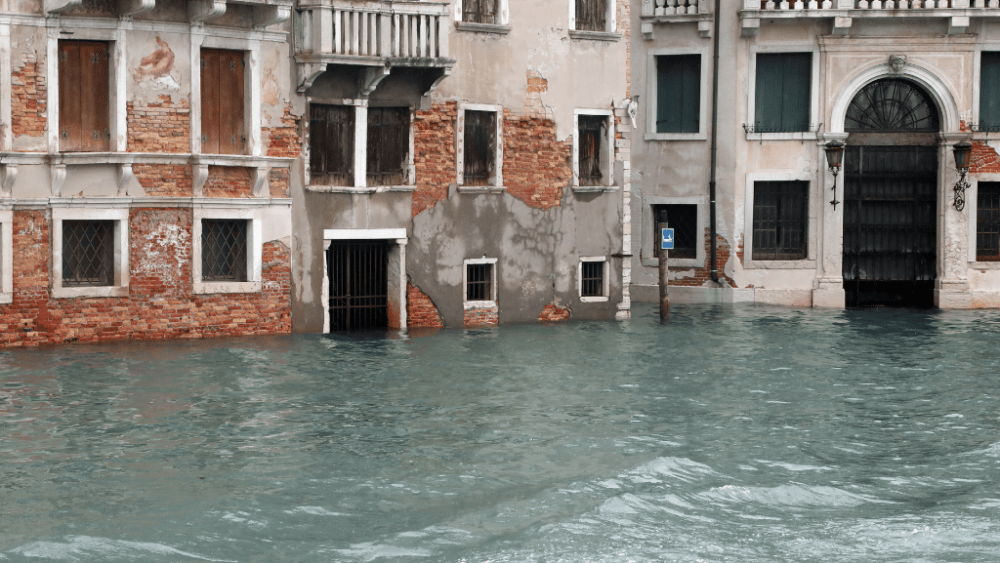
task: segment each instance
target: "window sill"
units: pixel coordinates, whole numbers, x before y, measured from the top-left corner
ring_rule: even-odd
[[[703,133],[647,133],[643,136],[645,141],[703,141],[707,140],[707,135]]]
[[[580,299],[582,303],[591,303],[606,302],[610,299],[606,296],[581,296]]]
[[[810,269],[815,269],[817,265],[816,259],[804,259],[802,260],[744,260],[744,269],[760,269],[783,270]]]
[[[492,309],[498,308],[496,301],[464,301],[464,310]]]
[[[306,187],[306,191],[317,193],[335,193],[358,194],[370,194],[386,192],[411,192],[415,190],[416,185],[379,186],[375,187],[361,186],[334,186],[310,185]]]
[[[195,294],[213,294],[236,293],[258,293],[262,291],[262,282],[194,282],[192,292]]]
[[[499,34],[508,34],[510,31],[510,26],[505,24],[493,24],[473,22],[456,22],[455,26],[457,30],[462,31]]]
[[[980,261],[969,261],[969,269],[990,270],[1000,270],[1000,261]]]
[[[614,192],[618,190],[618,185],[611,185],[609,186],[573,186],[572,189],[575,193],[593,193]]]
[[[746,140],[751,141],[790,140],[797,140],[801,141],[818,139],[816,132],[777,132],[775,133],[746,133]]]
[[[129,293],[129,286],[102,286],[98,287],[72,287],[68,288],[58,287],[53,287],[51,291],[51,297],[55,299],[117,297],[128,297]]]
[[[470,194],[502,194],[505,190],[505,186],[465,186],[459,185],[457,189],[459,193]]]
[[[621,40],[623,36],[621,34],[613,32],[587,31],[585,30],[569,30],[569,37],[573,39],[602,41],[615,42]]]

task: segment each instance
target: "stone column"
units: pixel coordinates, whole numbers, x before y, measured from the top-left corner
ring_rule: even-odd
[[[818,267],[812,297],[813,307],[836,307],[843,308],[845,304],[845,293],[842,274],[843,248],[844,171],[838,175],[834,187],[834,178],[827,165],[825,150],[825,143],[833,140],[846,141],[848,133],[819,133],[818,137],[817,160],[818,164],[817,177],[818,184],[822,189],[820,194],[821,214],[820,236],[817,242]],[[834,199],[834,194],[839,202],[835,208],[830,202]]]
[[[953,187],[959,179],[952,152],[952,145],[970,136],[967,132],[939,133],[939,172],[937,236],[937,277],[934,297],[935,305],[941,308],[968,308],[971,303],[968,282],[968,213],[970,208],[967,204],[962,211],[955,210]]]

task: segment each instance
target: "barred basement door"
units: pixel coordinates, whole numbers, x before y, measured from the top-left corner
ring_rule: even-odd
[[[329,289],[330,332],[381,329],[388,328],[387,303],[388,286],[387,273],[388,242],[383,241],[334,241],[327,252],[327,274],[330,280]]]
[[[936,194],[938,161],[937,148],[933,146],[848,146],[845,155],[845,188],[843,272],[847,306],[900,306],[933,307],[933,291],[936,274]]]

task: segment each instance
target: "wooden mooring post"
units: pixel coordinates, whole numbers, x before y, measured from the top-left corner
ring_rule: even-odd
[[[669,303],[668,280],[669,273],[668,258],[669,249],[673,247],[673,232],[668,227],[667,222],[662,222],[658,224],[658,228],[661,235],[658,268],[659,266],[659,279],[660,319],[665,320],[669,318]],[[666,239],[669,233],[669,240]]]

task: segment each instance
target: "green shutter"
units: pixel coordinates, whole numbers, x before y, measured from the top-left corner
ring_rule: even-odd
[[[808,131],[810,123],[811,67],[811,53],[757,54],[755,101],[755,129],[761,132],[795,132]]]
[[[657,70],[657,96],[656,133],[698,133],[700,129],[700,55],[679,55],[677,56],[656,56]]]
[[[783,55],[784,65],[782,108],[782,127],[784,131],[809,131],[810,121],[811,53],[793,53]]]
[[[981,77],[980,92],[979,125],[983,130],[1000,131],[1000,52],[982,52],[980,73]]]

